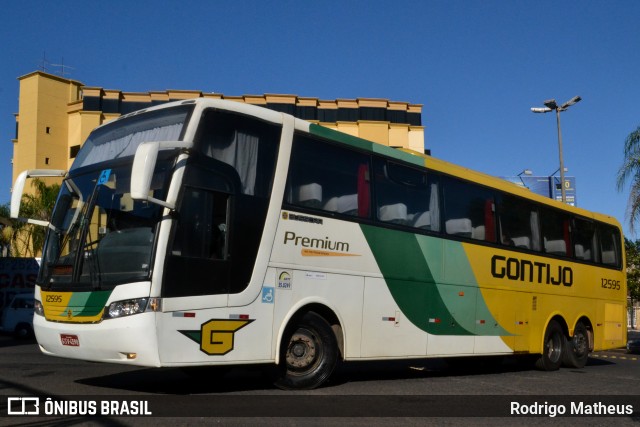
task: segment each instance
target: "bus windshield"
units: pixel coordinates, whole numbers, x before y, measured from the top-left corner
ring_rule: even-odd
[[[45,245],[39,282],[45,288],[51,290],[92,289],[109,289],[120,283],[149,279],[152,250],[157,225],[161,217],[162,208],[157,205],[131,199],[130,192],[131,161],[125,162],[121,161],[114,165],[109,162],[101,163],[99,167],[84,168],[64,181],[52,217],[51,225]],[[170,154],[166,152],[158,163],[152,184],[155,197],[164,197],[164,184],[173,163]]]
[[[43,251],[43,259],[38,281],[45,289],[54,290],[91,289],[109,289],[120,283],[148,279],[150,275],[151,256],[157,224],[161,216],[162,208],[156,205],[131,199],[130,193],[131,169],[134,154],[141,143],[148,141],[175,141],[180,140],[193,105],[185,105],[180,107],[138,114],[105,125],[92,132],[78,154],[64,182],[52,215],[51,225]],[[177,154],[169,149],[159,156],[152,184],[154,197],[163,198],[167,175]]]
[[[134,155],[138,146],[143,142],[160,141],[177,141],[182,134],[184,126],[193,107],[191,104],[178,107],[137,114],[131,117],[127,117],[123,120],[120,119],[100,127],[93,131],[89,136],[78,153],[70,170],[72,172],[77,169],[105,161],[127,157]]]

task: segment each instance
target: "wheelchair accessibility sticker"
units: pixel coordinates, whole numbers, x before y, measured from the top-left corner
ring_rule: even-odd
[[[262,290],[262,303],[273,304],[275,298],[274,287],[263,287]]]
[[[109,180],[110,175],[111,173],[111,169],[104,169],[106,170],[102,170],[98,180],[97,185],[102,185],[106,184]]]

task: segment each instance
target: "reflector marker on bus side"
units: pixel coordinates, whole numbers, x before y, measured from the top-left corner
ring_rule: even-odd
[[[395,313],[395,316],[384,316],[382,317],[382,321],[385,321],[394,322],[394,326],[399,327],[400,313],[401,312],[397,311]]]
[[[194,318],[196,317],[196,313],[194,312],[173,312],[172,317],[179,317]]]
[[[229,319],[235,319],[246,320],[250,318],[248,314],[230,314],[229,317]]]
[[[430,318],[429,321],[429,323],[434,323],[438,324],[441,323],[441,319],[439,318]]]
[[[484,319],[480,319],[475,322],[478,324],[483,325],[487,322]]]

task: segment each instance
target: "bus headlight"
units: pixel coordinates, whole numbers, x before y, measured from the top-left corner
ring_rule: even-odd
[[[44,311],[42,303],[38,299],[34,300],[34,313],[37,315],[44,316]]]
[[[128,300],[118,301],[111,303],[105,313],[105,318],[117,318],[134,314],[143,313],[146,309],[149,298],[140,298],[136,299],[132,299]]]

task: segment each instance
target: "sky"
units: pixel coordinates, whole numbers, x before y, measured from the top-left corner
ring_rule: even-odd
[[[616,174],[622,163],[624,138],[640,125],[640,32],[638,28],[640,2],[632,0],[604,1],[495,0],[345,1],[172,1],[150,0],[95,2],[83,1],[7,1],[2,2],[0,31],[0,204],[10,201],[12,142],[16,130],[14,114],[18,112],[19,77],[42,68],[44,57],[47,61],[46,72],[61,73],[53,64],[66,64],[65,75],[86,85],[137,92],[180,89],[236,95],[277,93],[329,99],[379,98],[421,104],[426,146],[433,156],[496,176],[513,176],[527,169],[540,176],[550,175],[560,168],[555,114],[533,114],[530,109],[553,97],[560,104],[578,95],[583,100],[561,114],[564,161],[568,176],[576,176],[577,202],[580,207],[614,216],[622,223],[628,238],[640,238],[630,233],[626,211],[629,189],[616,189]]]

